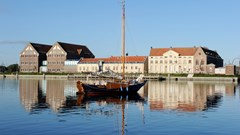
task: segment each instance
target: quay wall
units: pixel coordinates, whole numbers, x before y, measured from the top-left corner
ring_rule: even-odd
[[[239,78],[237,77],[194,77],[190,78],[186,77],[169,77],[171,78],[166,78],[166,80],[170,80],[181,81],[221,81],[234,82],[238,82],[239,80]]]
[[[223,81],[234,82],[238,82],[239,80],[239,78],[237,77],[176,77],[172,76],[167,77],[159,76],[144,76],[144,79],[147,80],[160,80],[183,81]],[[94,78],[94,79],[98,78],[98,77],[83,75],[0,75],[0,79],[8,78],[11,79],[30,79],[65,79],[84,78],[82,79],[89,78]],[[130,79],[134,79],[138,77],[136,76],[126,76],[126,78]]]

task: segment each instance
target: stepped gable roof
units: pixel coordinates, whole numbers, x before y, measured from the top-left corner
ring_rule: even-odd
[[[67,59],[79,59],[80,57],[87,58],[93,58],[95,57],[91,51],[84,45],[80,45],[68,43],[61,42],[57,42],[64,50],[67,54]]]
[[[108,58],[85,58],[79,61],[81,62],[78,63],[96,63],[101,60],[105,62],[106,63],[121,63],[122,61],[122,57],[120,56],[112,56]],[[147,57],[148,56],[126,56],[125,59],[125,63],[140,63],[145,61]]]
[[[217,58],[222,59],[219,54],[215,51],[209,49],[205,47],[201,47],[204,52],[207,56],[209,56]]]
[[[197,50],[197,48],[195,47],[191,47],[187,48],[151,48],[150,52],[150,56],[163,56],[163,54],[170,50],[172,50],[180,54],[180,56],[193,56]]]
[[[45,54],[50,50],[52,46],[50,45],[43,44],[35,43],[30,42],[30,43],[39,54]]]

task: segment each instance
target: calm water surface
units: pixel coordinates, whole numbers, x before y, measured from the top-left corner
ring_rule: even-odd
[[[53,135],[90,134],[104,135],[117,134],[141,135],[182,134],[182,135],[193,134],[240,135],[240,102],[239,85],[235,83],[211,82],[194,82],[166,81],[162,82],[158,81],[149,81],[146,86],[139,91],[139,94],[126,97],[92,97],[76,96],[76,80],[46,80],[24,79],[14,80],[16,79],[0,79],[0,135],[42,135]]]

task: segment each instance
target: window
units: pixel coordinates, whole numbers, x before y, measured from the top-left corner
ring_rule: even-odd
[[[204,60],[201,60],[201,65],[204,65]]]
[[[156,60],[155,62],[157,65],[158,61],[158,60]]]
[[[196,61],[196,65],[199,65],[199,61],[197,59]]]
[[[187,62],[190,64],[193,62],[190,60]]]
[[[151,59],[150,63],[152,64],[153,62]]]

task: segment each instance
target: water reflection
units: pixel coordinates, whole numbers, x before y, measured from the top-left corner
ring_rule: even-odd
[[[100,105],[105,104],[116,104],[120,103],[123,99],[128,102],[137,102],[141,100],[143,104],[145,100],[141,97],[144,97],[149,103],[150,110],[176,110],[190,112],[200,111],[204,111],[213,108],[217,108],[221,103],[222,98],[224,94],[227,96],[235,96],[236,91],[235,88],[235,84],[229,83],[223,83],[195,82],[191,81],[187,82],[171,81],[166,81],[162,82],[158,81],[149,81],[147,85],[142,89],[140,90],[138,95],[133,97],[84,97],[84,95],[75,96],[77,89],[75,80],[37,80],[31,79],[28,80],[20,79],[19,82],[20,99],[22,104],[26,110],[30,112],[35,112],[49,108],[55,112],[64,113],[68,112],[71,109],[78,108],[89,108],[89,103],[92,102],[96,103]]]
[[[86,97],[83,95],[76,95],[77,90],[76,85],[76,81],[56,80],[27,80],[20,79],[19,82],[20,100],[26,111],[31,112],[36,112],[41,110],[42,109],[51,108],[54,112],[65,113],[69,112],[69,109],[73,109],[81,107],[82,108],[88,108],[88,104],[94,102],[98,104],[98,105],[111,104],[117,104],[115,105],[122,103],[122,101],[127,102],[133,102],[144,101],[144,99],[138,94],[135,95],[122,97],[123,96],[102,96]]]
[[[75,96],[77,90],[74,82],[61,80],[37,80],[31,79],[23,80],[25,79],[21,79],[19,80],[19,84],[20,98],[21,102],[27,111],[32,112],[40,110],[38,109],[51,108],[54,112],[58,112],[58,109],[65,106],[66,98],[66,97],[71,96]]]
[[[150,109],[153,110],[164,110],[166,109],[183,111],[190,112],[198,111],[202,111],[219,106],[224,93],[225,94],[227,95],[234,96],[235,94],[235,84],[231,83],[224,83],[226,84],[213,82],[212,83],[206,82],[196,82],[190,81],[186,82],[172,81],[166,81],[162,82],[156,81],[150,81],[148,85],[148,101],[150,104]]]
[[[48,103],[47,105],[46,102],[46,96],[44,92],[45,90],[46,92],[46,87],[45,89],[46,83],[45,85],[44,81],[34,80],[19,80],[19,88],[20,100],[22,104],[26,110],[26,111],[33,112],[38,110],[39,109],[45,109],[49,107]]]

